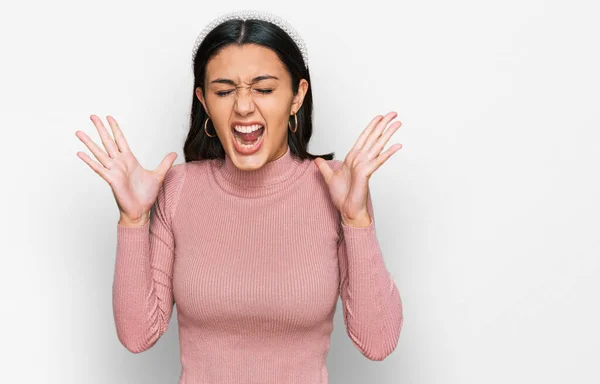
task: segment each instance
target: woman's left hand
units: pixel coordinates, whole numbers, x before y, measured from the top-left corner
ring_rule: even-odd
[[[382,153],[381,152],[392,135],[403,124],[399,121],[395,122],[385,131],[386,126],[397,116],[397,112],[390,112],[385,117],[380,115],[376,116],[365,129],[359,137],[354,146],[345,158],[341,167],[335,171],[330,168],[328,163],[322,158],[315,159],[315,163],[321,172],[328,186],[332,202],[340,212],[342,221],[346,225],[358,227],[365,227],[370,225],[372,219],[368,212],[367,205],[368,181],[370,177],[388,158],[403,146],[399,143],[395,144]]]

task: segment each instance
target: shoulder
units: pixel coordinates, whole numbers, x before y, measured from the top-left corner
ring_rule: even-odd
[[[204,180],[209,168],[216,160],[214,159],[205,159],[201,160],[191,161],[173,165],[167,172],[164,179],[161,190],[166,197],[170,205],[176,205],[181,196],[186,188],[191,188],[196,189],[204,184],[198,182]]]
[[[195,160],[173,166],[173,168],[177,166],[185,167],[185,171],[180,170],[179,172],[184,173],[196,173],[200,172],[201,173],[209,171],[209,167],[217,166],[218,161],[224,161],[221,159],[203,159],[201,160]]]
[[[158,204],[167,207],[170,212],[174,212],[185,181],[188,169],[188,163],[180,163],[172,166],[166,173],[162,184],[160,188],[157,200]]]
[[[165,175],[165,178],[163,184],[166,188],[177,188],[181,184],[182,184],[186,176],[188,168],[188,163],[182,163],[180,164],[175,164],[169,169]]]

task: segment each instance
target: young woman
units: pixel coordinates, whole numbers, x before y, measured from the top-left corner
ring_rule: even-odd
[[[384,146],[401,124],[393,121],[395,112],[373,118],[343,161],[333,160],[333,154],[318,156],[308,153],[307,146],[312,134],[312,97],[304,43],[285,21],[263,12],[228,14],[214,22],[199,36],[193,54],[194,87],[190,130],[184,146],[185,163],[172,166],[177,154],[169,153],[156,170],[146,170],[138,163],[114,117],[107,116],[114,142],[98,116],[91,116],[106,153],[81,131],[76,133],[100,162],[92,161],[84,152],[77,155],[111,185],[120,213],[113,291],[114,317],[119,341],[131,352],[138,353],[151,348],[166,331],[176,302],[182,370],[179,383],[328,383],[326,363],[337,300],[341,296],[346,331],[357,349],[370,360],[382,360],[396,348],[403,321],[401,296],[387,268],[377,239],[368,184],[369,176],[402,146],[397,144],[382,152]]]

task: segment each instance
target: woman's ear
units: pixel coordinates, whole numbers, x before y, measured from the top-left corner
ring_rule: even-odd
[[[208,115],[208,110],[206,106],[206,102],[201,88],[199,87],[198,86],[195,90],[195,92],[196,96],[203,106],[204,109],[207,115]]]
[[[298,90],[292,101],[292,110],[289,112],[292,114],[298,111],[301,107],[303,103],[304,98],[308,89],[309,85],[308,81],[305,79],[301,79],[299,83]]]

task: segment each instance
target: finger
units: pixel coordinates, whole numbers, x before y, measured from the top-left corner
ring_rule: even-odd
[[[399,121],[392,123],[386,130],[379,138],[373,146],[369,152],[368,157],[370,159],[376,158],[381,152],[386,144],[394,133],[399,129],[402,123]]]
[[[110,168],[112,163],[112,159],[97,145],[96,145],[94,141],[90,139],[88,135],[81,131],[76,131],[76,135],[88,148],[100,162],[106,168]]]
[[[314,161],[322,175],[324,179],[328,185],[329,181],[335,172],[333,171],[327,162],[322,158],[318,157]]]
[[[162,183],[167,172],[172,166],[173,163],[177,157],[177,155],[175,152],[171,152],[164,158],[159,166],[155,171],[159,176],[159,181]]]
[[[365,143],[361,149],[366,155],[370,152],[373,145],[379,138],[386,127],[393,119],[397,117],[397,112],[389,112],[378,124],[373,130],[367,138]]]
[[[105,127],[100,119],[96,115],[91,115],[90,118],[93,122],[96,127],[99,134],[101,138],[103,144],[109,156],[114,159],[118,153],[118,149],[112,138]]]
[[[365,140],[377,124],[383,117],[382,115],[378,115],[373,118],[358,138],[352,149],[350,150],[345,159],[348,164],[352,164],[356,155],[360,150],[364,144]]]
[[[97,162],[90,158],[85,152],[79,152],[81,151],[77,152],[77,156],[83,160],[86,163],[100,176],[110,185],[110,182],[108,174],[107,169],[105,168]]]
[[[107,116],[107,120],[110,126],[118,148],[122,153],[126,152],[130,152],[130,149],[126,139],[116,120],[111,116]]]
[[[368,173],[369,177],[371,175],[386,161],[396,152],[400,149],[402,148],[402,144],[398,143],[393,145],[392,146],[382,153],[376,158],[374,160],[371,164],[372,164],[371,168],[369,168]]]

